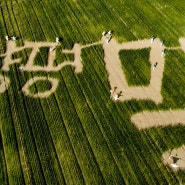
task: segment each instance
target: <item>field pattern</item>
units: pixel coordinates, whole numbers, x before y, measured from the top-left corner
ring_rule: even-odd
[[[79,185],[88,184],[98,185],[107,184],[173,184],[185,184],[185,172],[180,170],[174,171],[167,165],[163,163],[163,153],[173,150],[171,154],[175,155],[174,149],[185,145],[185,127],[181,124],[153,127],[141,130],[133,124],[133,118],[143,112],[148,113],[172,110],[184,110],[185,106],[185,53],[180,47],[179,39],[185,37],[185,2],[181,0],[173,1],[156,0],[152,1],[146,0],[137,1],[125,0],[94,0],[90,1],[78,0],[53,1],[49,0],[42,1],[38,0],[2,0],[0,6],[0,92],[0,185],[30,185],[34,184],[38,185],[71,184]],[[115,84],[110,84],[108,71],[105,61],[105,47],[100,44],[103,31],[113,30],[113,41],[121,43],[148,39],[154,34],[158,39],[165,41],[166,52],[164,57],[165,61],[160,93],[162,97],[159,101],[130,99],[122,101],[113,101],[110,97],[110,90]],[[47,43],[34,58],[34,63],[38,69],[42,69],[47,66],[48,42],[59,48],[55,50],[57,57],[52,66],[58,70],[29,70],[20,70],[20,65],[25,65],[32,52],[24,45],[34,43]],[[18,63],[10,64],[8,70],[3,68],[7,44],[5,35],[17,37],[16,46],[23,48],[10,55]],[[69,51],[84,45],[79,56],[83,68],[77,71],[74,57]],[[145,68],[142,64],[142,78],[137,78],[136,84],[147,86],[151,75],[144,79],[150,66],[147,64]],[[133,69],[137,74],[137,65],[130,63],[131,67],[126,68],[128,78],[134,78]],[[42,98],[44,90],[52,89],[52,83],[59,83],[49,96]],[[30,89],[37,98],[26,96],[25,83],[29,85]],[[146,56],[142,56],[143,51],[137,53],[140,57],[138,61],[146,62]],[[123,50],[119,53],[119,57],[129,54],[129,50]],[[60,47],[55,42],[56,36],[60,38]],[[41,83],[48,78],[50,83]],[[60,51],[66,54],[60,56]],[[148,57],[148,49],[145,53]]]

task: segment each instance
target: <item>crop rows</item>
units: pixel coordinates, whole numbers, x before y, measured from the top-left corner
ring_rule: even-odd
[[[126,121],[125,116],[121,117],[117,115],[127,115],[126,113],[124,114],[125,110],[121,108],[123,110],[117,110],[115,106],[111,107],[111,111],[107,113],[106,108],[103,108],[103,101],[102,98],[100,102],[98,99],[96,103],[91,103],[91,106],[93,106],[94,111],[97,115],[97,119],[103,118],[103,121],[99,121],[105,123],[100,126],[105,127],[101,129],[105,132],[105,136],[107,133],[107,138],[113,153],[117,157],[118,163],[121,167],[123,170],[126,164],[126,161],[131,161],[128,163],[127,172],[129,173],[133,173],[131,172],[135,170],[138,168],[134,168],[137,166],[134,160],[133,160],[135,155],[136,159],[138,157],[137,150],[140,151],[143,146],[140,145],[138,139],[139,134],[135,132],[130,132],[128,131],[132,129],[127,128],[127,126],[128,122]],[[95,92],[93,93],[88,92],[89,98],[93,97],[93,94],[97,93],[98,90],[100,86],[99,85],[97,90],[94,85],[92,85],[92,81],[87,84],[91,84],[91,86],[88,88],[85,85],[85,89],[91,89],[90,90]],[[83,76],[87,79],[92,79],[91,78],[93,73],[91,70],[91,74],[88,70],[84,70],[88,72]],[[137,179],[141,178],[141,182],[144,183],[144,178],[146,170],[143,174],[136,173],[138,174]],[[132,183],[132,179],[134,182],[138,181],[135,179],[133,179],[133,174],[132,178],[127,181]],[[144,161],[146,156],[143,152],[144,156],[140,159]],[[118,151],[123,147],[121,155]],[[94,65],[93,67],[89,67],[88,69],[94,69]],[[142,167],[144,164],[144,162],[140,162]],[[111,128],[110,123],[114,123],[114,124]],[[118,124],[116,130],[116,123],[120,123],[120,125]],[[137,136],[137,141],[133,139],[136,138],[135,133]],[[154,168],[154,163],[156,162],[152,163],[152,167]],[[96,104],[98,101],[101,106]],[[108,133],[108,131],[109,126],[110,127],[110,131]],[[106,119],[107,121],[107,125],[105,125]],[[146,147],[142,150],[146,151]],[[133,155],[130,151],[134,151]],[[118,161],[121,157],[122,161]],[[125,177],[128,179],[129,175]],[[94,75],[96,78],[97,79],[97,75]],[[88,78],[88,74],[90,74],[89,78]],[[93,99],[92,101],[95,101],[94,97]],[[104,104],[106,105],[107,103],[106,101]],[[125,122],[124,120],[123,122],[123,117],[124,117]],[[110,119],[115,119],[111,121]],[[89,52],[87,52],[88,54],[89,56]],[[98,96],[96,96],[97,100]],[[124,159],[123,157],[125,157],[125,161]],[[130,171],[128,170],[130,167]],[[90,87],[93,86],[94,88]],[[126,152],[129,151],[129,153]],[[126,173],[125,170],[124,173]],[[84,87],[84,82],[83,85]],[[108,105],[111,106],[113,105]]]
[[[151,67],[149,60],[150,49],[148,48],[146,49],[135,50],[131,50],[125,51],[127,50],[121,50],[119,54],[120,60],[121,60],[122,68],[126,77],[128,84],[132,86],[137,85],[149,85],[151,75],[150,77],[150,73]]]
[[[138,101],[132,100],[122,103],[112,101],[109,96],[110,88],[104,61],[104,53],[102,45],[90,47],[82,50],[83,72],[75,75],[73,67],[67,66],[55,73],[19,71],[17,64],[10,67],[10,71],[0,73],[9,77],[11,82],[8,90],[0,96],[0,131],[0,163],[3,164],[0,173],[0,184],[40,184],[73,184],[77,185],[90,184],[176,184],[183,179],[184,172],[176,174],[163,165],[161,161],[162,152],[180,146],[184,141],[184,128],[180,126],[173,128],[153,128],[149,130],[139,132],[129,120],[132,114],[145,110],[156,110],[174,108],[184,108],[184,73],[183,69],[185,56],[183,51],[167,51],[165,58],[166,60],[162,90],[161,90],[164,100],[159,106],[150,101]],[[27,1],[19,0],[14,2],[1,3],[0,26],[3,35],[15,35],[19,38],[16,44],[21,45],[27,40],[32,41],[54,41],[56,36],[62,37],[61,47],[57,49],[56,65],[65,60],[73,61],[74,55],[60,54],[61,49],[70,49],[76,41],[81,44],[96,42],[100,39],[102,31],[112,29],[119,41],[126,41],[149,37],[153,34],[165,39],[168,45],[177,45],[177,37],[183,33],[179,26],[184,22],[181,18],[176,24],[170,20],[172,15],[167,16],[158,6],[159,1],[150,2],[146,0],[140,2],[124,1],[121,7],[117,0],[86,1],[82,0],[75,2],[68,0],[62,2],[38,1]],[[57,90],[50,97],[43,99],[36,99],[25,96],[21,90],[25,83],[34,76],[42,76],[56,78],[60,81]],[[48,48],[41,48],[40,52],[35,59],[35,64],[46,67]],[[34,84],[30,89],[34,94],[50,88],[50,84],[41,81]],[[123,61],[129,64],[127,79],[134,78],[131,73],[137,66],[127,60],[132,56],[135,61],[134,54],[129,51],[123,54],[129,56]],[[13,54],[12,58],[22,57],[21,64],[25,64],[31,51],[27,49],[21,52]],[[172,10],[167,1],[168,9],[178,19],[185,9],[176,5]],[[142,79],[149,78],[149,66],[144,61],[142,65],[144,72],[141,81],[133,81],[137,84],[146,82]],[[142,50],[138,55],[143,59],[142,54],[149,51]],[[146,8],[142,8],[142,3],[146,4]],[[178,91],[173,87],[179,87]],[[155,19],[156,25],[152,23]]]

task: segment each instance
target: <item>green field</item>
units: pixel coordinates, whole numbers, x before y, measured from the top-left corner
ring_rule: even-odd
[[[11,65],[9,71],[0,70],[0,74],[9,77],[11,82],[8,88],[4,93],[0,93],[0,185],[58,185],[101,185],[106,184],[111,185],[153,185],[157,184],[169,185],[185,184],[185,171],[174,172],[162,163],[162,155],[165,151],[185,145],[185,127],[181,126],[158,128],[140,131],[134,126],[130,119],[133,114],[145,110],[163,110],[185,108],[185,53],[181,49],[175,50],[167,50],[165,57],[165,67],[161,91],[164,101],[158,105],[149,100],[143,101],[130,100],[123,102],[115,102],[110,99],[110,86],[104,60],[104,53],[102,45],[97,45],[82,49],[81,57],[84,71],[75,74],[73,66],[66,66],[57,72],[34,72],[20,71],[17,64]],[[71,49],[76,42],[83,45],[100,41],[103,31],[113,30],[113,37],[120,42],[148,39],[153,35],[165,41],[165,47],[179,47],[179,38],[185,37],[185,0],[155,0],[151,1],[147,0],[64,0],[0,0],[0,54],[6,53],[6,43],[5,36],[18,36],[16,44],[21,47],[25,41],[35,42],[42,41],[55,42],[55,37],[60,37],[62,49]],[[127,51],[123,50],[119,53],[121,57],[124,52],[129,57],[121,60],[128,80],[129,85],[148,85],[150,77],[150,66],[147,62],[149,50],[142,49],[133,54],[131,50]],[[47,98],[32,98],[24,95],[21,90],[25,83],[33,76],[45,76],[59,79],[59,84],[56,91]],[[35,59],[35,65],[46,66],[48,48],[42,48]],[[42,92],[51,88],[49,82],[39,82],[29,87],[33,93]],[[25,64],[31,51],[26,49],[13,55],[12,59],[22,57],[21,64]],[[66,60],[73,62],[74,56],[70,54],[60,55],[57,49],[56,66]],[[136,78],[137,69],[139,65],[135,62],[136,58],[142,64],[140,75]],[[3,64],[3,55],[0,59],[0,68]],[[128,62],[130,57],[134,62]],[[143,52],[147,53],[146,57]]]

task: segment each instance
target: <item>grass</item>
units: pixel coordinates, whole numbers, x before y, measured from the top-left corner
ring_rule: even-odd
[[[120,61],[121,59],[122,68],[126,77],[128,84],[128,85],[133,86],[141,86],[141,85],[145,86],[149,85],[150,81],[150,74],[151,66],[149,60],[150,48],[146,48],[148,49],[130,50],[121,50],[119,53]]]
[[[54,61],[54,64],[52,65],[57,66],[64,62],[73,62],[74,60],[74,54],[70,53],[62,53],[62,47],[56,47],[56,57]]]
[[[2,185],[7,184],[8,183],[8,179],[6,166],[4,152],[3,148],[2,137],[0,137],[0,161],[1,165],[0,174],[0,182],[2,182]]]
[[[131,100],[121,103],[111,101],[109,97],[110,87],[104,61],[104,52],[102,46],[99,45],[83,49],[81,55],[83,67],[83,71],[78,74],[74,73],[74,67],[66,66],[57,72],[23,72],[18,69],[18,64],[10,66],[10,71],[6,72],[1,70],[0,73],[9,77],[11,82],[8,90],[0,95],[0,128],[1,133],[0,148],[0,163],[2,167],[0,171],[0,184],[22,185],[27,184],[73,184],[78,185],[91,184],[176,184],[185,183],[184,172],[174,173],[161,163],[162,152],[180,146],[184,143],[184,127],[180,126],[161,128],[154,128],[142,131],[138,131],[130,121],[131,115],[144,110],[155,110],[184,108],[184,65],[185,53],[181,50],[166,50],[164,75],[161,92],[163,97],[163,102],[158,105],[151,101],[141,101]],[[20,0],[14,1],[2,0],[0,4],[0,48],[6,48],[5,36],[18,35],[17,45],[23,45],[25,41],[47,41],[54,42],[56,37],[60,37],[62,41],[61,48],[56,48],[57,56],[55,66],[67,60],[74,61],[74,54],[61,54],[61,49],[71,49],[75,42],[84,45],[99,41],[103,30],[113,30],[115,39],[120,42],[142,39],[148,39],[154,34],[159,38],[165,40],[165,46],[179,46],[178,39],[185,36],[185,19],[185,2],[181,0],[171,1],[156,0],[152,1],[144,0],[140,1],[98,0],[89,1],[81,0],[73,1],[69,0],[63,1],[26,1]],[[150,78],[150,64],[148,60],[150,48],[138,50],[121,50],[119,54],[129,85],[148,85]],[[27,81],[34,76],[47,76],[59,79],[59,85],[55,93],[44,99],[38,99],[27,97],[20,91]],[[36,65],[46,66],[48,48],[41,48],[35,60]],[[46,81],[39,81],[30,87],[33,93],[42,92],[50,88],[50,83]],[[12,58],[22,58],[21,63],[25,64],[31,52],[28,48],[18,53],[13,53]],[[0,57],[0,68],[2,65],[3,57]]]
[[[32,49],[31,48],[27,48],[23,50],[18,52],[13,53],[11,57],[13,59],[19,59],[20,58],[21,59],[21,63],[26,64],[26,60],[27,61],[29,56],[31,53]]]
[[[183,51],[181,50],[175,51],[177,50],[171,50],[167,51],[165,58],[166,60],[166,62],[163,80],[163,85],[162,92],[164,99],[164,106],[166,103],[166,107],[174,107],[178,108],[179,107],[183,108],[185,107],[184,100],[185,96],[184,95],[185,89],[183,84],[185,83],[184,74],[185,76],[184,70],[180,70],[183,69],[185,67],[184,58],[185,60],[185,55]]]
[[[49,91],[52,87],[51,83],[47,80],[39,80],[37,81],[33,84],[30,86],[29,85],[29,89],[28,89],[31,94],[35,94],[39,92],[40,93],[42,93],[46,91]]]
[[[40,48],[39,49],[39,53],[38,51],[34,59],[34,65],[45,67],[43,66],[47,66],[49,48],[47,47],[42,47]]]

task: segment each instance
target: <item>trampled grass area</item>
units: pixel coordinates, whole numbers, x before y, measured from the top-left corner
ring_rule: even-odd
[[[170,149],[181,146],[184,142],[184,127],[180,126],[163,128],[153,128],[148,130],[140,131],[131,123],[130,116],[143,110],[152,110],[184,108],[185,80],[184,81],[185,53],[181,50],[167,50],[165,57],[166,61],[162,89],[163,103],[157,105],[151,101],[140,101],[132,100],[121,103],[110,100],[109,96],[110,88],[108,80],[108,76],[103,59],[104,53],[102,45],[84,48],[81,55],[83,67],[82,73],[76,74],[73,67],[66,66],[57,72],[28,72],[20,71],[17,64],[11,66],[8,72],[0,70],[0,74],[8,76],[11,82],[7,91],[0,94],[0,128],[2,141],[0,137],[0,184],[20,185],[29,184],[68,184],[82,185],[87,184],[130,184],[176,184],[185,183],[185,172],[175,173],[163,164],[161,160],[162,153]],[[0,4],[0,47],[2,54],[6,45],[5,36],[18,35],[17,45],[22,45],[26,41],[49,41],[54,42],[57,36],[62,38],[62,49],[71,49],[76,42],[84,45],[99,41],[104,30],[114,30],[113,36],[120,42],[142,39],[147,39],[154,35],[164,40],[166,46],[179,46],[178,39],[185,36],[185,2],[181,0],[171,1],[156,0],[152,1],[146,0],[137,1],[125,0],[94,0],[90,1],[80,0],[53,1],[49,0],[41,1],[35,0],[31,1],[17,0],[13,1],[7,0],[2,0]],[[21,90],[25,83],[32,77],[41,75],[59,79],[59,85],[56,91],[49,98],[37,99],[25,96]],[[15,58],[23,57],[21,63],[25,64],[31,51],[25,50],[11,56]],[[143,79],[147,79],[145,86],[148,82],[149,76],[148,64],[144,63],[141,73]],[[37,65],[45,66],[47,57],[45,49],[39,56]],[[74,55],[60,55],[58,50],[57,66],[61,60],[73,60]],[[136,63],[129,62],[125,68],[130,71],[138,67]],[[44,90],[49,85],[40,83],[35,85]],[[125,53],[130,58],[134,58],[135,53]],[[136,55],[143,59],[143,50]],[[132,82],[137,85],[141,83],[136,80]],[[0,59],[0,68],[2,65],[2,59]],[[128,74],[128,78],[133,76]]]

